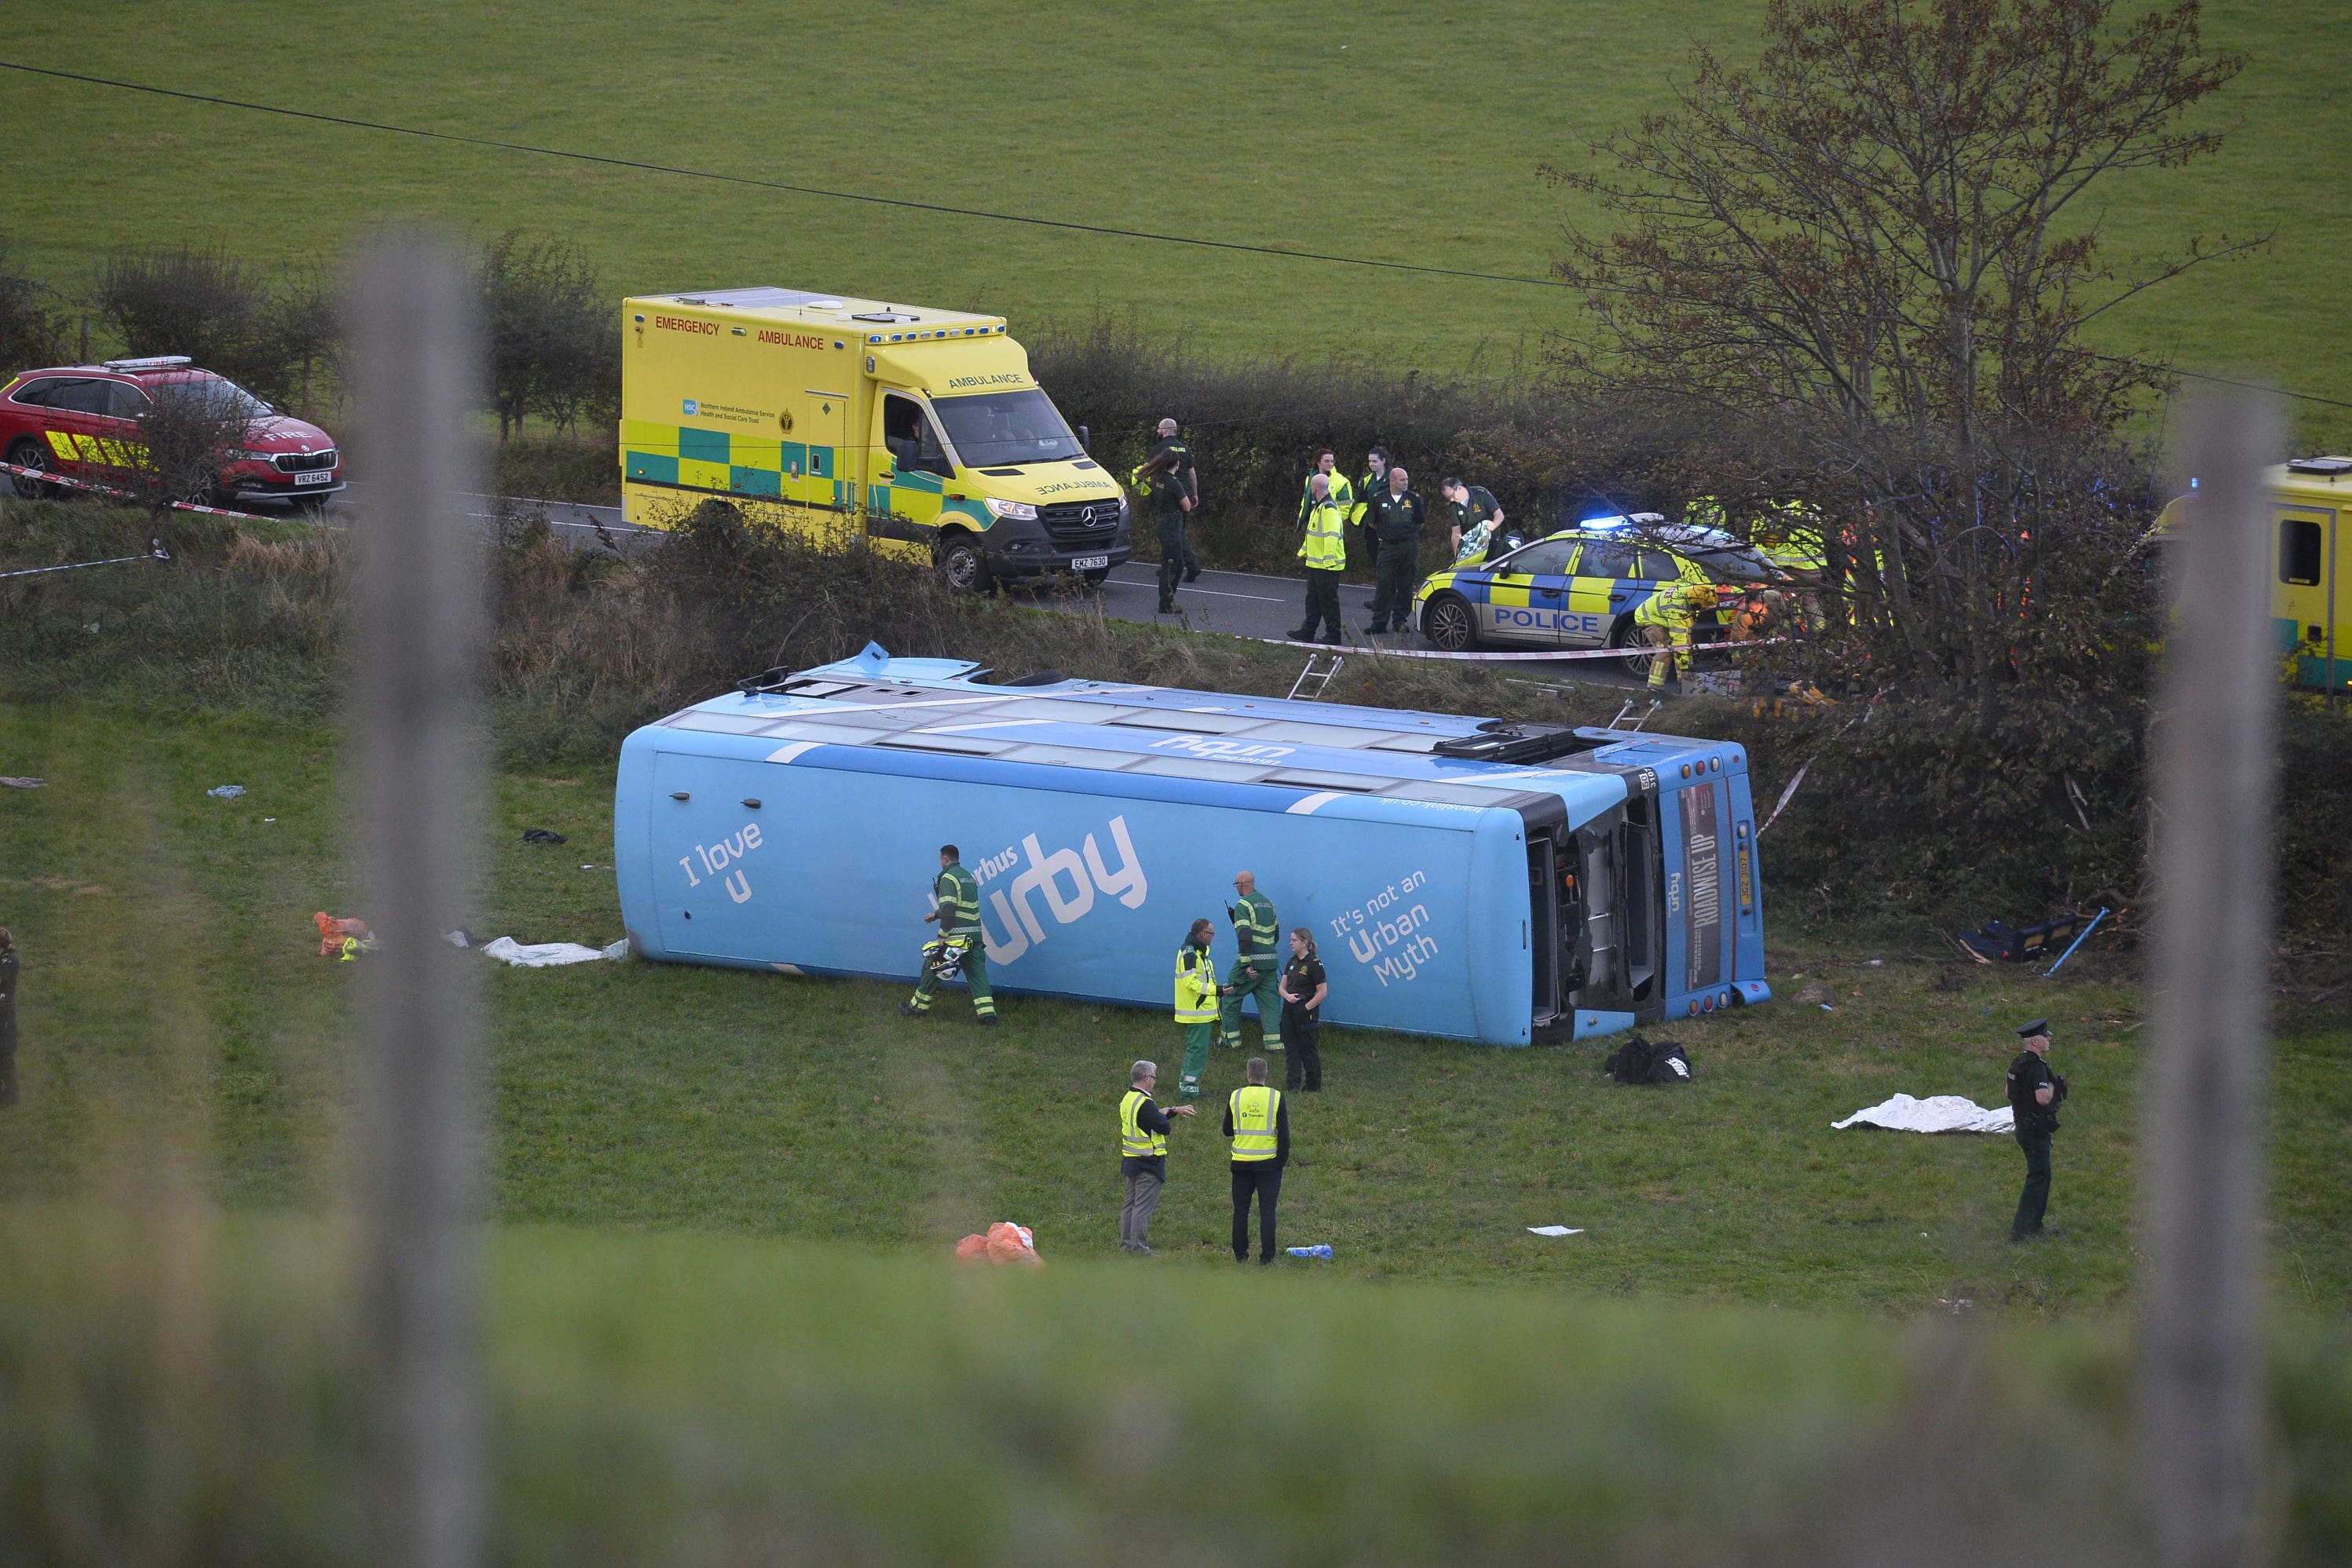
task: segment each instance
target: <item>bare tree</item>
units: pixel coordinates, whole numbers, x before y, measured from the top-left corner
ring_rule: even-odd
[[[489,392],[504,441],[532,413],[540,413],[567,430],[583,415],[618,406],[620,327],[618,302],[609,297],[583,256],[565,240],[526,241],[520,231],[508,231],[484,249],[475,270],[489,350]]]
[[[1843,525],[1826,530],[1834,624],[1858,636],[1879,674],[1927,684],[1985,686],[2015,669],[2020,612],[2037,573],[2114,511],[2115,432],[2166,380],[2161,366],[2088,350],[2083,329],[2141,290],[2244,245],[2189,235],[2178,251],[2125,275],[2106,260],[2086,193],[2125,172],[2178,166],[2215,150],[2220,133],[2183,123],[2187,111],[2232,79],[2245,57],[2204,50],[2195,0],[2119,19],[2115,0],[1768,0],[1764,51],[1753,69],[1733,69],[1702,46],[1675,107],[1599,144],[1606,173],[1547,172],[1624,220],[1610,236],[1574,235],[1556,271],[1583,289],[1601,331],[1556,351],[1570,379],[1627,395],[1696,402],[1751,433],[1785,486],[1827,502]]]
[[[230,382],[211,378],[163,382],[150,389],[152,395],[137,417],[137,444],[125,455],[133,487],[154,514],[159,535],[164,517],[175,501],[210,504],[215,498],[220,473],[227,454],[248,446],[254,423],[268,415],[267,407]]]

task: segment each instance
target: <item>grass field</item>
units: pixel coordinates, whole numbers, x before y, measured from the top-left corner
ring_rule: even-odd
[[[1669,0],[1631,11],[1594,0],[1437,5],[844,5],[641,7],[594,0],[554,9],[440,3],[265,5],[256,0],[200,0],[169,7],[106,1],[0,14],[0,58],[373,120],[907,199],[1452,267],[1541,276],[1563,226],[1597,217],[1536,179],[1538,162],[1580,162],[1582,143],[1662,105],[1691,38],[1751,53],[1761,8],[1750,0]],[[518,225],[580,242],[617,292],[780,281],[1005,311],[1024,331],[1118,310],[1226,357],[1346,354],[1502,372],[1513,353],[1577,322],[1563,291],[1252,256],[954,218],[427,142],[10,74],[0,90],[0,138],[19,171],[5,223],[37,267],[70,284],[123,244],[215,240],[264,259],[318,256],[380,219],[417,214],[482,234]],[[2207,8],[2212,41],[2252,54],[2251,68],[2213,113],[2239,130],[2220,159],[2115,187],[2098,206],[2118,264],[2172,248],[2189,234],[2277,232],[2270,250],[2144,296],[2101,326],[2100,343],[2340,397],[2347,391],[2334,329],[2352,307],[2352,192],[2322,173],[2352,163],[2352,113],[2323,35],[2333,5],[2221,0]],[[2319,445],[2352,437],[2346,413],[2302,407],[2303,439]]]
[[[751,1239],[504,1225],[486,1236],[484,1398],[494,1438],[479,1478],[491,1511],[491,1560],[503,1564],[1103,1563],[1132,1555],[1139,1538],[1170,1563],[1759,1563],[1861,1560],[1891,1531],[1934,1540],[1961,1561],[2083,1564],[2147,1561],[2133,1524],[2126,1343],[2108,1325],[2021,1325],[1972,1335],[1829,1314],[1566,1300],[1537,1291],[1412,1286],[1369,1291],[1297,1274],[1167,1272],[1059,1259],[1034,1273]],[[15,1560],[49,1563],[302,1564],[351,1560],[362,1469],[342,1233],[325,1221],[34,1205],[0,1210],[0,1522]],[[2352,1543],[2352,1392],[2342,1326],[2292,1320],[2274,1348],[2276,1561],[2317,1564]],[[1999,1500],[2058,1494],[2063,1508]]]
[[[2138,1014],[2133,987],[2083,962],[2059,980],[1779,948],[1770,977],[1785,998],[1802,971],[1833,985],[1835,1011],[1785,1002],[1676,1030],[1699,1068],[1685,1092],[1622,1089],[1599,1076],[1600,1045],[1507,1051],[1332,1030],[1328,1092],[1297,1107],[1297,1165],[1283,1197],[1286,1241],[1331,1243],[1339,1278],[1493,1283],[1874,1312],[2067,1312],[2118,1306],[2132,1281],[2131,1182]],[[498,1213],[514,1220],[732,1230],[877,1246],[940,1246],[998,1218],[1023,1219],[1054,1259],[1113,1252],[1118,1193],[1111,1111],[1130,1059],[1178,1055],[1175,1028],[1158,1013],[1014,998],[993,1034],[974,1029],[954,1001],[921,1026],[897,1017],[900,988],[635,963],[535,973],[486,965]],[[165,719],[110,706],[0,707],[0,772],[46,777],[45,789],[0,791],[0,915],[24,947],[25,1102],[0,1139],[0,1197],[70,1197],[150,1113],[201,1134],[215,1192],[232,1205],[316,1207],[337,1185],[346,967],[318,959],[310,913],[352,910],[331,733],[230,718]],[[604,944],[620,935],[610,868],[610,779],[599,769],[500,779],[476,932]],[[2284,1301],[2339,1308],[2352,1290],[2344,1166],[2352,1136],[2352,1033],[2290,1031],[2276,1057],[2274,1260]],[[1828,1122],[1897,1090],[1996,1100],[2014,1020],[2052,1013],[2075,1092],[2059,1144],[2055,1242],[2020,1252],[2002,1239],[2021,1165],[2009,1140],[1830,1132]],[[1154,1239],[1173,1267],[1213,1265],[1226,1256],[1223,1154],[1206,1124],[1182,1129]],[[1211,1065],[1212,1099],[1240,1080],[1236,1052]],[[570,834],[564,847],[521,845],[530,825]],[[1583,1226],[1586,1236],[1547,1241],[1525,1226]],[[247,787],[234,802],[203,793],[223,782]]]

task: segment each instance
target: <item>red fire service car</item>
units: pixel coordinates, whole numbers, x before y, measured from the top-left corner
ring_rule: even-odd
[[[168,356],[26,371],[0,386],[0,455],[9,465],[103,484],[121,483],[142,457],[138,421],[156,399],[201,398],[248,421],[241,444],[223,450],[213,489],[215,499],[232,504],[311,501],[344,489],[341,455],[330,435],[310,423],[280,413],[225,378],[194,367],[186,357]],[[10,474],[17,496],[32,498],[48,487],[42,479]]]

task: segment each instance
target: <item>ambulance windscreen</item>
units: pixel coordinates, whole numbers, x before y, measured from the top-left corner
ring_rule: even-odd
[[[1043,390],[1032,387],[961,396],[934,398],[932,405],[961,460],[968,468],[1071,460],[1084,455],[1083,447]]]

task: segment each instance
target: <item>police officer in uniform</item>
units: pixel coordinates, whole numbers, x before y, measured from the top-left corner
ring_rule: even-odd
[[[1269,1051],[1284,1050],[1277,948],[1281,932],[1276,909],[1269,898],[1256,891],[1254,872],[1237,872],[1233,883],[1238,898],[1227,910],[1236,939],[1237,957],[1228,968],[1222,989],[1222,1040],[1224,1046],[1240,1047],[1242,1009],[1244,997],[1255,996],[1262,1027],[1262,1048]]]
[[[1165,417],[1158,424],[1159,442],[1137,473],[1139,481],[1148,479],[1156,506],[1156,530],[1160,551],[1159,613],[1175,612],[1175,589],[1180,580],[1188,582],[1198,580],[1202,567],[1186,537],[1187,515],[1196,508],[1198,494],[1197,472],[1187,446],[1179,439],[1177,421]]]
[[[1254,1196],[1259,1209],[1261,1265],[1271,1265],[1276,1257],[1276,1208],[1283,1174],[1290,1151],[1291,1134],[1285,1094],[1267,1085],[1267,1064],[1264,1058],[1251,1058],[1244,1067],[1248,1083],[1231,1093],[1223,1130],[1232,1141],[1233,1249],[1237,1262],[1247,1261],[1249,1243],[1249,1209]]]
[[[975,1014],[981,1025],[995,1027],[998,1020],[987,971],[976,877],[961,865],[959,847],[947,843],[940,851],[941,870],[933,888],[935,909],[922,918],[927,923],[939,922],[941,941],[961,936],[969,944],[961,959],[961,969],[968,983]],[[935,957],[933,948],[927,945],[922,974],[913,998],[900,1006],[901,1014],[922,1017],[929,1012],[942,954]]]
[[[1378,546],[1375,595],[1370,607],[1367,634],[1404,630],[1412,612],[1412,592],[1418,579],[1418,542],[1423,520],[1423,506],[1420,496],[1409,488],[1409,472],[1400,465],[1388,469],[1388,486],[1372,498],[1365,521]]]
[[[1320,1092],[1322,1071],[1319,1054],[1320,1009],[1328,995],[1328,978],[1310,930],[1305,925],[1294,928],[1290,936],[1291,957],[1283,971],[1279,986],[1284,1001],[1283,1032],[1289,1061],[1286,1086],[1293,1092]]]
[[[1200,1097],[1202,1077],[1220,1018],[1219,981],[1210,949],[1214,927],[1209,919],[1196,919],[1177,956],[1174,975],[1174,1019],[1185,1030],[1186,1046],[1181,1071],[1179,1094],[1187,1100]]]
[[[1151,1061],[1138,1061],[1131,1065],[1130,1086],[1120,1104],[1121,1169],[1127,1186],[1120,1217],[1120,1249],[1124,1252],[1149,1256],[1148,1229],[1165,1185],[1168,1136],[1172,1128],[1171,1115],[1193,1116],[1197,1108],[1184,1104],[1163,1111],[1152,1100],[1157,1067]]]
[[[2043,1219],[2052,1179],[2051,1139],[2059,1124],[2055,1109],[2067,1098],[2067,1082],[2049,1068],[2047,1057],[2052,1042],[2048,1020],[2039,1018],[2016,1030],[2024,1048],[2008,1068],[2006,1090],[2014,1120],[2014,1135],[2026,1159],[2026,1176],[2009,1238],[2014,1243],[2044,1234]]]

